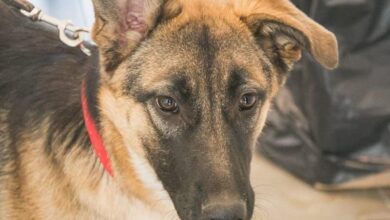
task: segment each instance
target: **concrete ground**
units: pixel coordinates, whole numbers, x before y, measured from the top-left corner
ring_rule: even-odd
[[[256,193],[256,197],[255,220],[390,220],[390,189],[384,189],[357,191],[331,192],[325,192],[317,191],[291,175],[277,167],[267,160],[258,155],[255,155],[252,167],[252,184]]]

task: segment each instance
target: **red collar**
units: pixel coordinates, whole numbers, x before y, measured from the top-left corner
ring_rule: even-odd
[[[95,152],[97,155],[106,171],[113,177],[113,173],[110,161],[105,147],[101,136],[97,128],[96,123],[92,117],[88,109],[88,105],[86,93],[86,84],[85,79],[82,83],[81,94],[81,102],[83,114],[83,116],[86,128],[89,135],[90,140]]]

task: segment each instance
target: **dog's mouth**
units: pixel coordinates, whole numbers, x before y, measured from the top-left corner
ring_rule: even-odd
[[[164,172],[157,170],[158,175],[171,199],[178,215],[183,220],[248,220],[252,217],[254,206],[254,193],[249,180],[249,172],[241,169],[238,169],[239,165],[230,164],[230,167],[236,167],[236,169],[230,169],[230,171],[219,170],[215,167],[209,167],[205,161],[201,166],[193,166],[190,172],[180,172],[185,170],[186,164],[182,164],[179,169],[174,169]]]
[[[217,153],[211,154],[212,148],[206,148],[207,143],[200,144],[197,138],[180,141],[159,141],[162,145],[158,148],[165,150],[156,151],[151,148],[145,142],[145,149],[147,149],[149,161],[170,198],[180,219],[185,220],[248,220],[252,217],[254,206],[254,193],[250,181],[250,152],[249,147],[245,148],[238,144],[233,146],[237,141],[232,140],[228,143],[232,145],[223,149],[231,149],[221,152],[215,149]]]
[[[223,196],[223,198],[217,197],[219,196],[212,197],[205,201],[201,202],[198,201],[194,203],[186,205],[185,201],[184,196],[179,196],[179,199],[175,203],[176,209],[181,220],[247,220],[251,219],[253,212],[253,202],[254,198],[253,193],[250,193],[249,198],[242,199],[235,196]]]

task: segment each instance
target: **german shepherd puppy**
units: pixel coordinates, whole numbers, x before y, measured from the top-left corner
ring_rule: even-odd
[[[3,0],[0,5],[0,219],[166,219],[179,218],[185,220],[246,220],[252,218],[254,207],[254,194],[250,182],[250,164],[253,147],[263,127],[272,99],[285,80],[290,69],[301,57],[301,50],[305,49],[323,66],[330,69],[336,67],[338,60],[337,43],[334,35],[302,13],[287,0],[94,0],[96,20],[93,30],[93,38],[98,46],[91,57],[84,56],[79,50],[68,48],[60,43],[54,31],[23,17]]]

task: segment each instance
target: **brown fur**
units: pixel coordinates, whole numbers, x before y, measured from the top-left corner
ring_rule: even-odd
[[[212,205],[222,200],[226,206],[231,201],[246,202],[245,219],[251,218],[250,193],[240,188],[250,184],[247,173],[252,148],[263,127],[272,99],[287,78],[287,73],[301,57],[301,50],[307,49],[320,64],[327,68],[335,68],[338,62],[337,43],[334,35],[299,11],[288,0],[193,0],[141,1],[143,5],[137,5],[144,11],[140,19],[141,25],[134,30],[124,17],[132,4],[142,4],[135,0],[95,0],[96,21],[93,31],[93,37],[99,48],[99,64],[89,61],[87,66],[99,65],[99,73],[91,71],[92,67],[86,67],[92,72],[70,75],[75,83],[68,101],[72,99],[77,110],[69,116],[72,120],[50,139],[50,145],[55,146],[48,154],[46,138],[51,134],[52,126],[60,123],[54,116],[56,109],[48,111],[41,119],[38,112],[24,112],[22,118],[29,118],[13,133],[15,124],[10,123],[12,102],[19,102],[11,95],[22,91],[7,91],[0,109],[0,151],[4,156],[0,158],[0,219],[169,219],[176,216],[174,208],[181,219],[199,219],[197,212],[206,213],[205,203]],[[193,148],[185,155],[195,164],[201,164],[206,167],[193,167],[194,178],[207,177],[202,187],[210,189],[210,194],[205,194],[201,205],[188,212],[193,207],[181,207],[174,185],[181,181],[181,176],[163,179],[168,165],[181,158],[166,157],[175,146],[163,146],[164,139],[179,139],[179,134],[200,124],[196,134],[199,148]],[[231,173],[237,169],[229,143],[243,141],[234,139],[226,120],[236,117],[237,113],[225,109],[232,69],[238,71],[245,70],[245,82],[248,87],[255,87],[264,92],[261,105],[249,122],[230,127],[240,127],[249,148],[243,148],[245,161],[238,161],[240,168],[236,177]],[[79,85],[89,74],[99,74],[96,99],[99,127],[113,167],[114,177],[110,177],[101,165],[92,149],[80,114],[79,97]],[[174,126],[153,109],[151,102],[141,101],[144,94],[152,91],[165,92],[174,77],[186,78],[185,86],[192,91],[197,91],[195,113],[174,120]],[[236,179],[242,173],[243,184],[237,184]],[[69,55],[67,59],[78,60],[77,56]],[[242,115],[233,122],[245,121]],[[196,177],[202,169],[208,170]],[[7,11],[7,16],[16,13]],[[177,183],[168,180],[177,178]]]

